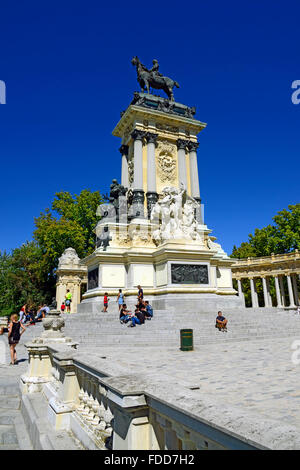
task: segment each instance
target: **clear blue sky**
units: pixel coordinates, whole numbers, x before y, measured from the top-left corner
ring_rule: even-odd
[[[135,70],[129,61],[137,54],[144,64],[150,66],[154,57],[159,60],[161,72],[177,80],[181,89],[175,89],[175,100],[196,107],[198,119],[209,124],[201,134],[198,155],[201,194],[205,207],[206,222],[227,252],[231,253],[233,244],[240,245],[256,227],[266,226],[278,210],[299,202],[300,106],[291,104],[292,82],[300,78],[299,43],[300,15],[300,1],[206,1],[138,2],[63,1],[28,1],[2,2],[0,35],[1,53],[0,80],[5,81],[7,89],[7,105],[0,105],[0,154],[1,162],[0,207],[1,213],[0,248],[9,250],[32,238],[33,218],[50,205],[55,192],[66,190],[76,194],[86,188],[107,192],[112,179],[120,177],[120,141],[111,134],[123,110],[129,105],[134,91],[138,89]]]

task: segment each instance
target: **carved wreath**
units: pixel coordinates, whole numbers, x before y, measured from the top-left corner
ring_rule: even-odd
[[[157,159],[159,175],[162,182],[174,182],[176,175],[176,161],[174,157],[175,150],[175,146],[166,141],[160,141],[158,144],[158,155]]]

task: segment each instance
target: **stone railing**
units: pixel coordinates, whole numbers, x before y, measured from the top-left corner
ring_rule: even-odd
[[[272,254],[271,256],[257,257],[251,257],[239,259],[232,258],[235,262],[232,267],[233,270],[240,267],[256,266],[265,265],[271,265],[275,263],[286,263],[290,262],[292,263],[296,261],[300,261],[300,254],[298,250],[295,250],[294,252],[283,254]]]
[[[91,359],[87,353],[76,351],[73,347],[57,344],[30,344],[30,363],[28,371],[21,379],[23,395],[34,392],[42,394],[47,403],[49,421],[55,430],[71,431],[86,449],[142,450],[252,449],[265,448],[252,439],[232,428],[225,426],[228,422],[228,415],[225,411],[224,427],[214,419],[223,415],[217,412],[218,404],[214,407],[211,403],[204,405],[202,398],[200,406],[198,394],[194,395],[192,390],[176,388],[159,384],[147,377],[131,375],[109,376],[107,369],[115,366],[91,366]],[[244,412],[240,417],[236,415],[232,422],[244,420]],[[201,416],[204,409],[207,411]]]

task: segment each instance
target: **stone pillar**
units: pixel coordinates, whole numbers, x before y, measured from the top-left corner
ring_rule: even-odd
[[[122,162],[121,179],[121,183],[124,187],[128,188],[129,183],[128,172],[128,146],[126,145],[122,145],[119,150],[122,156]]]
[[[244,302],[244,295],[242,290],[242,286],[241,279],[237,279],[238,291],[239,298],[240,296],[243,300]]]
[[[268,302],[268,306],[270,307],[274,306],[272,304],[272,298],[270,290],[270,279],[268,276],[266,279],[267,292]]]
[[[255,282],[254,278],[250,278],[251,297],[252,303],[252,308],[257,308],[258,306],[258,299],[257,295]]]
[[[280,288],[278,280],[278,276],[274,276],[275,282],[276,295],[277,303],[277,307],[281,308],[283,306],[282,303],[282,298],[280,290]]]
[[[178,166],[178,170],[179,188],[181,184],[183,184],[186,190],[188,188],[187,179],[186,158],[186,148],[188,144],[188,141],[182,139],[178,139],[177,142],[177,146],[178,152],[177,150]]]
[[[133,200],[132,204],[133,208],[133,212],[132,214],[133,218],[144,218],[144,201],[143,178],[143,140],[146,132],[135,129],[131,135],[134,141],[134,170],[133,193]]]
[[[199,203],[201,202],[200,195],[199,179],[198,170],[197,156],[197,152],[196,152],[199,145],[197,142],[193,142],[189,141],[188,144],[189,151],[190,169],[191,194],[192,197],[196,199]]]
[[[291,275],[290,274],[286,276],[287,278],[288,289],[289,297],[289,306],[291,307],[295,307],[293,291],[292,283],[291,279]]]
[[[296,274],[294,275],[292,275],[292,282],[293,286],[294,296],[295,305],[298,306],[299,304],[299,296],[297,283],[297,279]]]
[[[268,307],[269,305],[269,301],[268,297],[267,290],[266,278],[264,277],[262,277],[263,294],[264,296],[264,307]]]
[[[155,150],[158,134],[148,132],[146,135],[147,145],[147,194],[146,192],[147,200],[147,206],[148,218],[150,218],[152,208],[156,203],[158,199],[156,184],[156,173]]]
[[[279,281],[281,296],[282,302],[282,306],[286,306],[285,293],[283,278],[283,276],[279,276]]]

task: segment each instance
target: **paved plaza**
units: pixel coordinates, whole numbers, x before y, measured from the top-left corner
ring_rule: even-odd
[[[194,351],[186,352],[180,351],[179,345],[168,344],[154,347],[136,347],[132,344],[104,345],[80,344],[77,353],[80,361],[119,380],[122,376],[131,377],[134,384],[141,383],[144,391],[150,395],[164,397],[169,402],[219,426],[260,443],[262,447],[294,449],[300,447],[300,395],[299,378],[300,366],[291,359],[295,351],[292,347],[295,340],[300,340],[300,336],[242,341],[224,341],[225,333],[220,332],[213,344],[196,345]],[[26,371],[28,363],[25,342],[42,332],[42,324],[27,329],[18,347],[18,355],[20,362],[18,366],[8,366],[9,359],[6,334],[0,337],[1,346],[6,348],[6,357],[1,356],[0,377],[1,396],[0,401],[0,420],[1,440],[0,448],[30,448],[20,410],[20,398],[18,388],[19,377]],[[20,429],[23,436],[21,443],[19,439]],[[135,335],[139,335],[139,329],[135,328]]]

